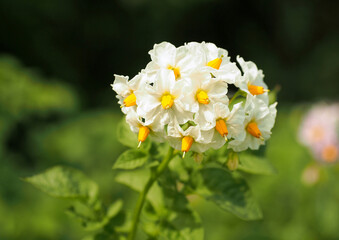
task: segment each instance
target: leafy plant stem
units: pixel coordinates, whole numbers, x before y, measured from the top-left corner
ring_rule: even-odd
[[[136,205],[133,218],[132,227],[130,232],[128,236],[128,240],[134,240],[136,235],[138,225],[140,217],[141,212],[146,199],[148,193],[150,189],[159,176],[162,174],[167,167],[169,163],[173,157],[173,153],[174,153],[173,149],[169,146],[169,148],[167,154],[161,163],[156,170],[152,173],[150,178],[147,182],[144,188],[140,194],[138,199]]]

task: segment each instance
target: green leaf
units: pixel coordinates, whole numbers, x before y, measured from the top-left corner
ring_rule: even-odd
[[[138,143],[137,135],[131,131],[130,127],[129,126],[126,122],[125,118],[121,118],[123,119],[119,122],[117,130],[117,135],[119,142],[128,147],[132,148],[136,148]]]
[[[230,212],[234,214],[240,218],[246,220],[254,220],[262,218],[262,213],[259,207],[254,199],[246,182],[242,179],[233,177],[230,173],[223,169],[219,168],[205,168],[197,172],[195,177],[198,178],[197,183],[197,187],[196,191],[198,194],[215,203],[222,209]]]
[[[80,221],[82,226],[85,230],[90,231],[98,230],[102,228],[105,224],[105,222],[101,213],[101,211],[96,211],[89,206],[80,202],[77,201],[72,204],[72,206],[67,209],[66,213],[70,216]]]
[[[259,174],[271,175],[277,173],[277,171],[270,161],[268,161],[265,157],[261,157],[257,156],[247,153],[242,153],[238,155],[240,160],[238,167],[238,169],[248,173]]]
[[[134,169],[142,166],[147,162],[148,158],[148,154],[143,151],[142,151],[135,149],[130,149],[121,154],[113,166],[113,169]]]
[[[126,118],[121,118],[123,119],[119,122],[117,130],[117,137],[120,143],[126,146],[134,149],[137,148],[138,142],[137,134],[133,133],[130,128],[125,119]],[[151,142],[147,137],[146,141],[141,144],[140,150],[148,151],[151,147]]]
[[[176,174],[181,181],[187,181],[189,178],[189,174],[185,168],[183,160],[179,155],[175,155],[169,164],[169,169]]]
[[[120,212],[122,208],[123,203],[122,200],[117,200],[116,202],[112,203],[106,212],[100,210],[96,210],[89,206],[80,202],[76,201],[71,207],[67,209],[67,213],[71,216],[76,218],[81,221],[82,225],[85,229],[85,230],[92,231],[101,229],[109,223],[111,219],[118,215]]]
[[[116,201],[110,205],[107,211],[107,214],[106,215],[110,218],[111,218],[117,215],[120,211],[121,210],[123,205],[123,201],[119,199],[119,200]]]
[[[42,191],[54,197],[62,198],[81,199],[88,200],[92,201],[96,199],[98,192],[98,187],[96,183],[91,180],[80,171],[69,167],[59,166],[51,168],[40,174],[31,177],[25,178],[22,180],[29,182]]]
[[[176,213],[174,219],[170,222],[164,224],[163,229],[161,229],[160,234],[158,239],[161,240],[192,240],[190,239],[199,240],[204,240],[204,231],[202,227],[200,219],[197,213],[191,210],[187,209],[187,211],[185,212]]]
[[[150,170],[148,169],[138,169],[140,170],[136,170],[127,172],[122,172],[117,175],[115,179],[116,181],[117,182],[127,186],[136,191],[141,192],[146,184],[150,177]],[[151,202],[152,206],[158,211],[156,212],[162,212],[164,203],[163,194],[157,182],[155,182],[147,195],[147,199]]]

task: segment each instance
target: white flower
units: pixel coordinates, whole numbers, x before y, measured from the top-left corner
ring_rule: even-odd
[[[170,144],[174,149],[181,150],[184,154],[190,150],[196,152],[200,153],[205,151],[210,148],[209,143],[211,142],[213,135],[213,131],[201,131],[200,125],[193,125],[189,126],[186,130],[183,130],[181,126],[177,123],[170,125],[168,125],[167,130],[167,134],[168,134],[167,138]]]
[[[270,136],[276,115],[276,103],[268,107],[268,92],[267,87],[263,80],[264,75],[253,62],[245,62],[241,57],[237,58],[243,72],[243,76],[235,63],[231,62],[227,51],[211,43],[204,43],[191,42],[177,48],[166,41],[155,45],[149,53],[152,61],[136,76],[128,82],[128,77],[115,75],[115,80],[112,85],[113,89],[117,94],[122,110],[126,115],[126,120],[133,132],[138,133],[139,146],[150,135],[158,141],[168,140],[171,146],[181,150],[184,154],[189,150],[201,153],[212,147],[216,149],[221,147],[229,140],[228,147],[236,151],[251,149],[258,149]],[[245,102],[236,104],[230,109],[228,95],[228,84],[233,84],[248,94]],[[328,157],[336,151],[332,148],[326,152]]]
[[[246,134],[244,126],[245,114],[244,110],[242,107],[242,102],[234,105],[231,112],[228,106],[221,103],[217,103],[213,106],[214,108],[216,126],[215,128],[211,147],[217,149],[224,145],[226,140],[231,139],[234,141],[240,142],[244,141]]]
[[[314,106],[305,116],[301,124],[299,131],[299,141],[310,148],[311,151],[317,160],[321,160],[327,162],[332,162],[336,161],[339,157],[339,139],[338,135],[339,117],[339,105],[335,104],[329,105],[322,103]]]
[[[216,79],[224,81],[229,84],[234,84],[241,77],[241,73],[236,64],[231,62],[229,56],[228,58],[228,53],[225,49],[219,48],[213,43],[208,43],[202,42],[201,45],[204,51],[205,55],[205,61],[204,65],[207,66],[203,70],[210,72]]]
[[[143,117],[138,116],[137,112],[134,110],[130,110],[126,115],[126,121],[129,125],[131,130],[135,133],[138,133],[138,137],[139,147],[141,143],[145,141],[149,134],[151,135],[153,139],[159,142],[163,142],[164,131],[164,127],[157,121],[155,121],[148,125],[145,124],[142,118]]]
[[[268,104],[268,91],[267,86],[263,80],[264,76],[262,70],[258,70],[257,66],[253,62],[249,61],[248,62],[244,61],[244,59],[238,56],[237,55],[237,60],[241,67],[243,72],[244,73],[242,77],[238,78],[235,84],[241,90],[245,92],[254,96],[258,96],[257,98],[261,99],[262,100],[267,104]]]
[[[228,148],[230,148],[237,152],[245,150],[248,148],[255,150],[259,149],[259,146],[264,144],[266,140],[270,139],[271,131],[275,123],[276,111],[276,107],[277,103],[267,106],[265,102],[259,99],[255,96],[248,95],[246,101],[245,108],[244,106],[245,114],[244,126],[245,134],[245,138],[243,141],[239,140],[234,140],[229,142]]]
[[[134,91],[143,89],[146,84],[146,81],[144,77],[144,74],[140,73],[139,74],[129,81],[128,82],[129,77],[127,76],[118,75],[114,75],[115,79],[113,84],[111,84],[112,88],[117,94],[117,96],[116,96],[119,100],[118,102],[121,106],[122,111],[126,114],[128,110],[132,109],[135,110],[136,104],[136,98],[134,92]]]
[[[163,69],[158,71],[157,75],[156,80],[152,86],[148,85],[144,89],[135,91],[138,106],[137,111],[138,115],[145,119],[145,124],[150,124],[154,121],[159,121],[163,125],[167,124],[175,119],[181,124],[182,124],[193,118],[193,113],[184,110],[183,106],[181,101],[184,96],[186,89],[189,86],[186,80],[180,80],[176,81],[175,77],[171,71],[172,70]]]
[[[172,70],[176,80],[186,76],[191,72],[197,68],[203,66],[203,59],[204,61],[202,50],[195,46],[191,45],[189,46],[185,45],[178,48],[171,44],[167,42],[163,42],[159,44],[155,44],[153,49],[149,53],[151,57],[152,61],[148,64],[145,70],[148,72],[157,71],[160,69],[167,69]]]
[[[336,129],[339,121],[339,106],[335,107],[335,105],[331,106],[322,103],[315,106],[306,114],[304,118],[300,127],[299,134],[299,138],[300,142],[307,146],[314,147],[319,144],[323,142],[335,142],[337,138],[337,133]]]
[[[190,91],[186,93],[182,100],[183,105],[186,111],[190,111],[195,113],[194,121],[200,126],[202,130],[209,130],[215,126],[215,123],[213,105],[216,103],[221,103],[228,104],[228,99],[226,95],[228,90],[228,85],[224,82],[211,77],[208,72],[195,71],[190,76],[191,80]]]

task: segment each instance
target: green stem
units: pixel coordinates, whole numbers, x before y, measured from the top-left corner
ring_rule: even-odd
[[[239,90],[233,95],[234,96],[230,99],[229,104],[233,103],[231,102],[234,101],[238,96],[242,94],[242,92],[243,91]]]
[[[170,146],[167,154],[164,159],[153,174],[151,174],[151,176],[147,182],[144,188],[140,194],[136,204],[134,215],[133,217],[132,228],[128,236],[128,240],[134,240],[136,235],[139,220],[141,212],[147,196],[148,192],[152,186],[153,184],[157,179],[163,172],[167,167],[169,163],[173,156],[173,150]]]

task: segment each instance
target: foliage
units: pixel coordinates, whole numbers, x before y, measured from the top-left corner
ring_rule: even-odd
[[[30,110],[22,110],[20,114],[10,108],[14,105],[6,104],[7,100],[1,97],[0,132],[0,217],[0,239],[25,239],[29,240],[56,239],[124,239],[131,226],[132,209],[135,203],[136,193],[140,192],[155,168],[159,166],[167,147],[163,144],[145,143],[139,151],[146,154],[152,153],[153,159],[149,158],[141,165],[129,170],[115,168],[112,175],[109,165],[114,165],[120,153],[127,149],[118,141],[124,141],[120,133],[117,138],[117,126],[120,116],[104,109],[88,110],[72,115],[77,109],[77,97],[69,87],[58,82],[58,88],[49,88],[54,84],[42,76],[31,78],[25,85],[26,91],[39,85],[46,87],[32,95],[43,107],[29,103]],[[239,155],[238,170],[228,171],[228,155],[225,148],[217,152],[211,150],[204,156],[188,154],[184,160],[176,153],[167,168],[151,188],[141,216],[138,239],[162,239],[199,239],[203,236],[208,240],[224,238],[244,240],[281,239],[339,239],[337,228],[339,205],[338,185],[338,165],[329,166],[312,164],[312,159],[307,150],[299,145],[294,138],[305,105],[280,108],[274,133],[264,153],[256,154],[249,152]],[[74,178],[63,180],[63,186],[73,186],[62,189],[79,191],[74,185],[79,179],[86,179],[87,187],[80,187],[88,190],[100,186],[99,194],[93,194],[93,199],[87,203],[86,197],[54,199],[36,191],[18,178],[26,176],[40,177],[54,169],[58,169],[59,173],[70,173]],[[262,221],[240,221],[232,214],[222,212],[232,201],[218,191],[229,183],[244,186],[252,191],[236,191],[241,198],[259,201],[264,217]],[[59,88],[74,100],[71,106],[58,100],[58,106],[50,104],[39,98],[47,91],[52,95],[60,94]],[[310,165],[319,171],[319,180],[313,185],[306,185],[301,181],[303,173]],[[27,69],[14,62],[15,70],[11,66],[0,70],[28,74]],[[221,182],[214,183],[208,178],[209,172],[220,173],[221,178],[230,182]],[[130,140],[128,151],[135,150],[137,144],[135,135],[129,135],[135,140]],[[12,93],[11,99],[15,99],[16,88],[7,90]],[[2,91],[9,82],[0,80]],[[3,62],[10,66],[10,60],[2,58]],[[129,186],[134,191],[128,191],[125,186]],[[14,80],[20,85],[20,77]],[[257,177],[251,173],[264,174]],[[148,234],[142,234],[141,230]],[[66,174],[60,176],[71,176]]]
[[[69,88],[61,85],[54,80],[50,81],[49,83],[45,83],[45,81],[38,73],[32,69],[23,68],[16,60],[8,56],[0,56],[0,114],[16,119],[32,114],[47,114],[53,112],[69,112],[74,110],[77,106],[77,100],[73,92],[71,92]]]
[[[237,170],[235,173],[229,170],[226,164],[227,160],[227,146],[217,151],[209,151],[205,157],[190,153],[183,160],[177,151],[173,152],[166,143],[157,143],[149,140],[143,143],[141,149],[135,149],[137,140],[123,118],[117,130],[118,140],[124,145],[132,148],[125,151],[118,157],[113,166],[113,170],[118,171],[115,181],[145,195],[146,201],[145,209],[141,204],[142,219],[141,223],[143,231],[152,239],[203,239],[204,235],[200,218],[190,205],[187,196],[196,195],[213,202],[223,210],[228,211],[245,220],[254,220],[262,218],[262,213],[251,192],[245,180]],[[104,207],[97,193],[97,185],[92,181],[86,178],[80,171],[71,168],[58,166],[50,169],[43,173],[24,179],[41,190],[55,197],[71,198],[74,202],[67,212],[81,221],[83,226],[88,230],[96,231],[93,236],[100,239],[109,239],[114,236],[124,239],[131,230],[131,218],[121,209],[122,205],[121,199],[110,207]],[[246,172],[269,174],[274,173],[274,169],[267,160],[248,152],[240,156],[239,169]],[[121,225],[113,225],[112,218],[118,216],[120,211],[124,218],[117,222]],[[168,170],[163,165],[166,158],[170,164]],[[201,157],[205,158],[200,164],[195,160]],[[167,155],[165,149],[170,149]]]

